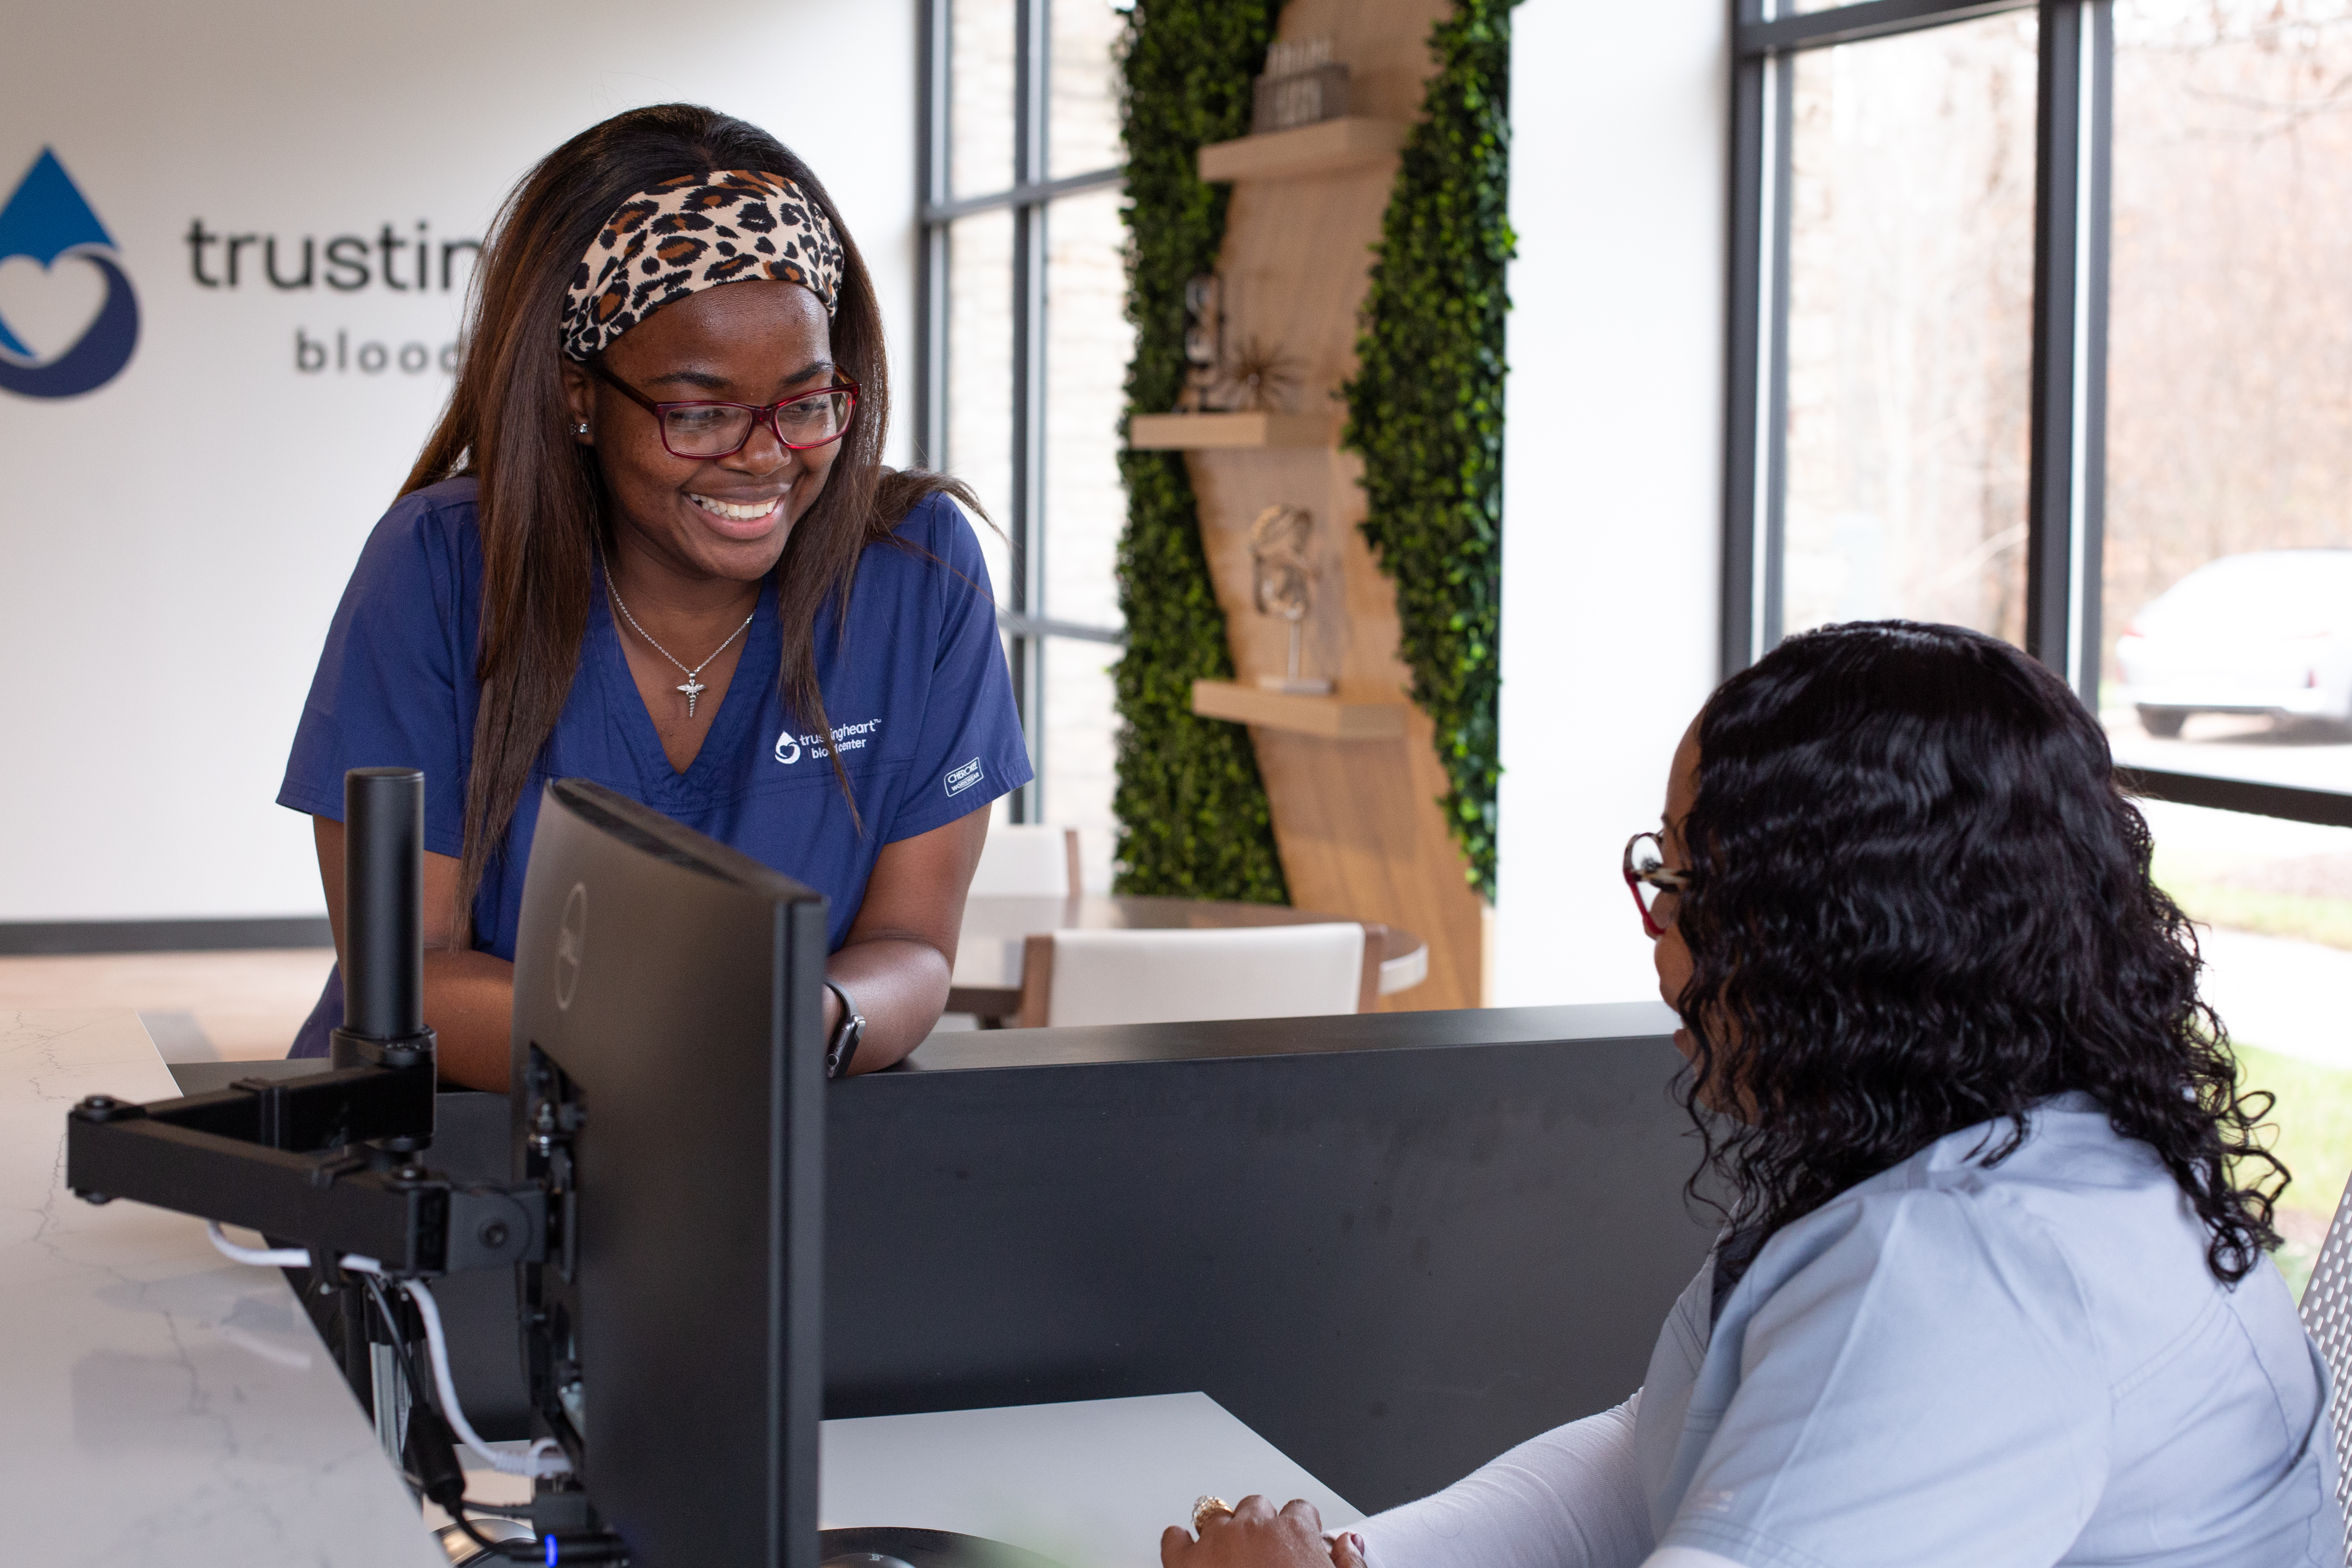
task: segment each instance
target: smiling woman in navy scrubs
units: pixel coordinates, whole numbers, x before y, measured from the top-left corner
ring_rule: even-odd
[[[425,771],[425,1008],[446,1079],[485,1089],[507,1088],[514,931],[541,789],[551,778],[599,781],[819,889],[832,901],[825,1037],[854,1072],[896,1063],[929,1033],[944,1005],[966,891],[986,833],[988,803],[1030,778],[980,550],[947,479],[880,466],[888,396],[879,316],[869,278],[832,203],[805,165],[761,131],[706,110],[675,105],[632,111],[591,129],[551,154],[511,195],[481,261],[477,305],[450,408],[364,550],[332,623],[278,801],[313,816],[328,907],[341,941],[341,773],[353,765],[413,765]],[[292,1054],[320,1056],[342,1010],[338,969]]]

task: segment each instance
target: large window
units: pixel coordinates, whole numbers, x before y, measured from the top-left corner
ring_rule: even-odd
[[[1898,616],[1969,625],[2025,645],[2084,685],[2082,597],[2096,569],[2081,559],[2080,541],[2097,538],[2098,280],[2104,260],[2102,139],[2089,133],[2105,110],[2105,7],[2098,3],[1874,0],[1846,5],[1740,0],[1736,48],[1732,395],[1723,648],[1727,668],[1741,668],[1790,632],[1840,619]]]
[[[2113,193],[2100,710],[2120,760],[2155,770],[2273,786],[2284,808],[2326,818],[2325,792],[2352,791],[2352,6],[2331,0],[2117,0],[2114,9]],[[2249,1075],[2278,1096],[2284,1159],[2298,1173],[2282,1215],[2291,1276],[2318,1247],[2352,1151],[2352,1038],[2337,999],[2352,977],[2352,830],[2172,805],[2153,810],[2160,880],[2202,921],[2210,999],[2229,1026]]]
[[[2332,0],[2123,0],[2116,7],[2107,530],[2104,547],[2105,719],[2124,757],[2160,769],[2352,792],[2352,6]]]
[[[2023,631],[2033,222],[2035,18],[2025,11],[1794,58],[1790,159],[1786,529],[1782,630],[1895,615],[1960,624],[2020,641]]]
[[[1114,566],[1126,503],[1117,464],[1120,385],[1133,338],[1125,318],[1114,45],[1124,16],[1108,0],[928,0],[921,183],[924,196],[920,334],[914,415],[919,457],[971,482],[997,528],[983,531],[1017,697],[1039,779],[1008,803],[1013,819],[1081,827],[1094,880],[1107,878],[1112,834],[1114,700],[1109,673],[1121,637]]]
[[[2352,980],[2352,0],[1739,0],[1736,42],[1732,372],[1723,624],[1726,667],[1740,668],[1789,633],[1833,620],[1899,616],[1972,626],[2011,640],[2058,669],[2096,712],[2147,797],[2159,881],[2200,925],[2204,984],[2252,1085],[2275,1093],[2278,1152],[2296,1175],[2281,1215],[2289,1278],[2305,1274],[2352,1167],[2352,1032],[2335,999]]]

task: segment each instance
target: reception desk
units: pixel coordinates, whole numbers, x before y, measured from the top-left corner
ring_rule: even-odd
[[[1529,1434],[1622,1399],[1639,1381],[1659,1321],[1706,1251],[1709,1231],[1681,1197],[1696,1150],[1667,1089],[1675,1064],[1663,1008],[1639,1005],[974,1034],[935,1039],[908,1068],[833,1086],[827,1119],[826,1413],[846,1432],[894,1430],[877,1416],[1200,1394],[1347,1503],[1369,1512],[1434,1488]],[[67,1107],[87,1092],[163,1099],[174,1086],[130,1013],[0,1018],[0,1125],[11,1214],[0,1247],[0,1493],[27,1562],[312,1562],[423,1567],[436,1560],[406,1497],[280,1279],[219,1261],[189,1219],[125,1203],[93,1210],[60,1191],[55,1157]],[[469,1401],[490,1410],[514,1341],[497,1276],[470,1279]],[[502,1101],[446,1095],[436,1164],[502,1158]],[[1060,1468],[1034,1478],[1040,1509],[1074,1481]]]
[[[1669,1088],[1678,1065],[1666,1007],[1643,1004],[977,1033],[934,1037],[906,1068],[835,1085],[827,1128],[826,1414],[847,1416],[1201,1390],[1367,1513],[1426,1494],[1527,1436],[1624,1400],[1641,1383],[1660,1323],[1711,1245],[1712,1219],[1684,1198],[1698,1145]]]

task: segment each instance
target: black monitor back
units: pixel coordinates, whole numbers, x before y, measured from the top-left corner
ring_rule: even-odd
[[[559,1182],[549,1261],[525,1289],[546,1323],[532,1364],[533,1400],[549,1426],[579,1432],[589,1504],[643,1568],[719,1563],[814,1568],[821,1384],[823,1092],[821,1002],[827,918],[822,896],[598,784],[562,780],[546,787],[526,876],[513,977],[517,1134],[527,1172]]]

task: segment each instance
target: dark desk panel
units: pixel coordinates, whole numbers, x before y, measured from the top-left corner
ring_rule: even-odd
[[[1001,1032],[935,1038],[914,1068],[838,1084],[828,1122],[827,1415],[845,1416],[1201,1389],[1368,1511],[1434,1489],[1525,1436],[1622,1399],[1640,1383],[1659,1322],[1704,1256],[1710,1234],[1681,1197],[1697,1150],[1666,1088],[1676,1065],[1664,1008],[1638,1006],[1372,1015],[1355,1018]]]

